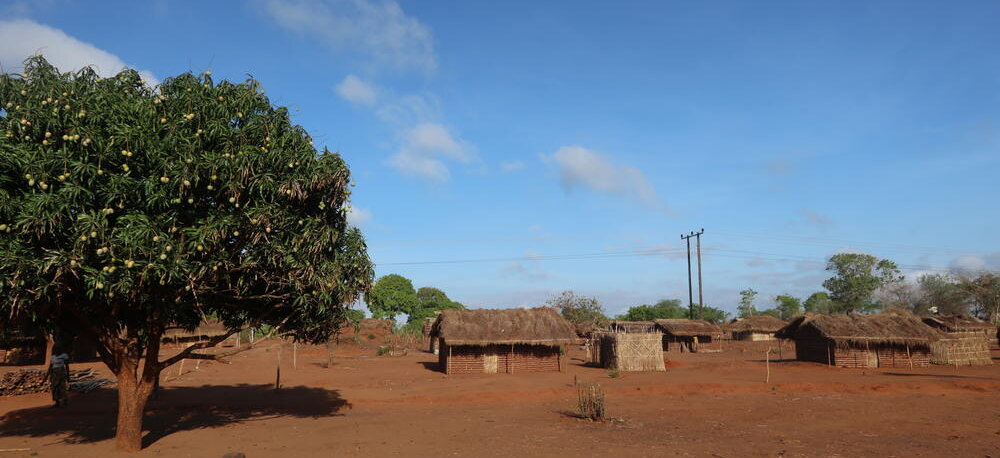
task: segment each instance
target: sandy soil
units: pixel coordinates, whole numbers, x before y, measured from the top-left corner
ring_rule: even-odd
[[[738,345],[718,354],[669,354],[667,373],[625,373],[613,379],[606,370],[584,366],[585,353],[571,348],[568,369],[561,373],[447,376],[436,371],[436,356],[415,349],[400,357],[375,357],[373,348],[380,339],[336,346],[333,366],[328,367],[325,347],[298,347],[294,367],[291,344],[281,346],[281,390],[274,390],[279,349],[276,344],[236,355],[229,364],[186,362],[181,374],[177,365],[165,373],[161,397],[151,402],[146,419],[146,448],[139,456],[218,457],[230,451],[243,451],[248,457],[383,456],[669,456],[751,457],[756,456],[1000,457],[1000,351],[994,351],[995,366],[878,370],[844,370],[817,364],[782,360],[770,362],[770,383],[765,383],[765,363],[761,345]],[[40,456],[100,457],[111,454],[115,404],[113,388],[73,396],[69,409],[52,409],[47,394],[0,398],[0,449],[29,448],[28,452],[2,452],[3,457]],[[598,383],[606,390],[608,410],[618,420],[600,423],[573,418],[577,382]]]

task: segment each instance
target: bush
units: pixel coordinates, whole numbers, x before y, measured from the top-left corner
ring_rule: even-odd
[[[604,404],[605,394],[600,385],[584,384],[578,387],[578,414],[582,417],[597,421],[603,421],[606,417],[606,413]]]
[[[374,334],[368,334],[367,337],[370,340],[374,340],[376,339],[376,335]]]
[[[608,376],[611,378],[619,378],[621,375],[620,371],[617,370],[617,369],[613,369],[608,371]]]
[[[383,356],[389,354],[391,355],[392,351],[392,347],[390,346],[379,346],[376,351],[376,355],[379,356]]]

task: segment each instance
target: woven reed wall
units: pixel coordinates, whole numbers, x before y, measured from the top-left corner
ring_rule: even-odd
[[[661,342],[662,334],[657,333],[606,333],[599,336],[592,354],[596,356],[597,361],[592,361],[602,367],[625,371],[665,371]]]
[[[470,345],[450,346],[444,343],[439,347],[439,364],[446,374],[452,374],[487,373],[488,360],[491,365],[495,363],[496,373],[510,373],[556,371],[561,371],[561,351],[559,346],[529,345],[496,345],[474,346]]]
[[[938,364],[961,365],[989,365],[993,363],[990,351],[990,340],[983,331],[958,331],[956,332],[948,332],[950,339],[939,340],[931,345],[931,362]]]

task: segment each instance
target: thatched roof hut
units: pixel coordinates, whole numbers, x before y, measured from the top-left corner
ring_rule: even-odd
[[[675,319],[656,319],[655,323],[664,333],[668,333],[677,336],[712,336],[721,334],[721,329],[715,325],[703,320]]]
[[[885,313],[872,315],[844,314],[829,315],[809,314],[797,317],[776,333],[776,337],[795,340],[797,359],[820,362],[843,367],[915,367],[928,365],[930,361],[930,346],[946,336],[926,325],[916,315],[901,313]]]
[[[202,340],[207,340],[215,337],[224,335],[228,333],[228,329],[221,321],[214,319],[205,319],[198,327],[193,330],[188,330],[180,328],[170,328],[166,330],[163,335],[164,340],[175,342],[188,342]]]
[[[496,344],[559,345],[572,343],[577,341],[576,329],[552,308],[542,307],[530,309],[456,309],[443,311],[434,325],[436,335],[444,340],[450,345],[483,345]]]
[[[967,365],[989,365],[993,363],[990,351],[990,347],[998,328],[991,323],[980,320],[974,317],[959,315],[953,316],[933,316],[923,318],[924,323],[946,334],[949,337],[931,345],[932,362],[942,364]]]
[[[695,352],[722,352],[721,341],[722,331],[719,327],[704,320],[674,319],[658,319],[654,321],[656,326],[663,334],[662,346],[664,351],[671,351],[675,348],[682,352],[686,351]]]
[[[559,315],[554,309],[542,307],[531,309],[457,309],[443,311],[434,324],[431,335],[439,339],[439,360],[441,368],[447,373],[506,373],[562,370],[562,345],[576,343],[578,339],[575,327]]]
[[[748,340],[753,341],[774,339],[774,333],[786,325],[787,323],[770,315],[755,315],[748,317],[737,319],[726,325],[725,331],[729,332],[734,340]]]
[[[912,347],[928,347],[930,343],[941,339],[943,335],[926,325],[914,315],[901,313],[886,313],[870,315],[850,314],[808,314],[797,317],[776,333],[776,337],[791,339],[814,330],[818,335],[839,345],[858,344],[889,344],[908,345]]]

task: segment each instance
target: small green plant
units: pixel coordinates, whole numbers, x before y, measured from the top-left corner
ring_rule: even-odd
[[[620,371],[616,369],[613,369],[608,371],[608,376],[611,378],[619,378],[621,375]]]
[[[379,356],[383,356],[389,354],[391,355],[392,351],[392,347],[390,346],[379,346],[376,351],[376,355]]]
[[[374,334],[368,334],[367,337],[370,340],[374,340],[376,339],[376,335]]]
[[[587,418],[596,421],[603,421],[606,417],[606,412],[604,402],[605,398],[605,394],[600,385],[582,384],[578,387],[578,414],[583,418]]]

